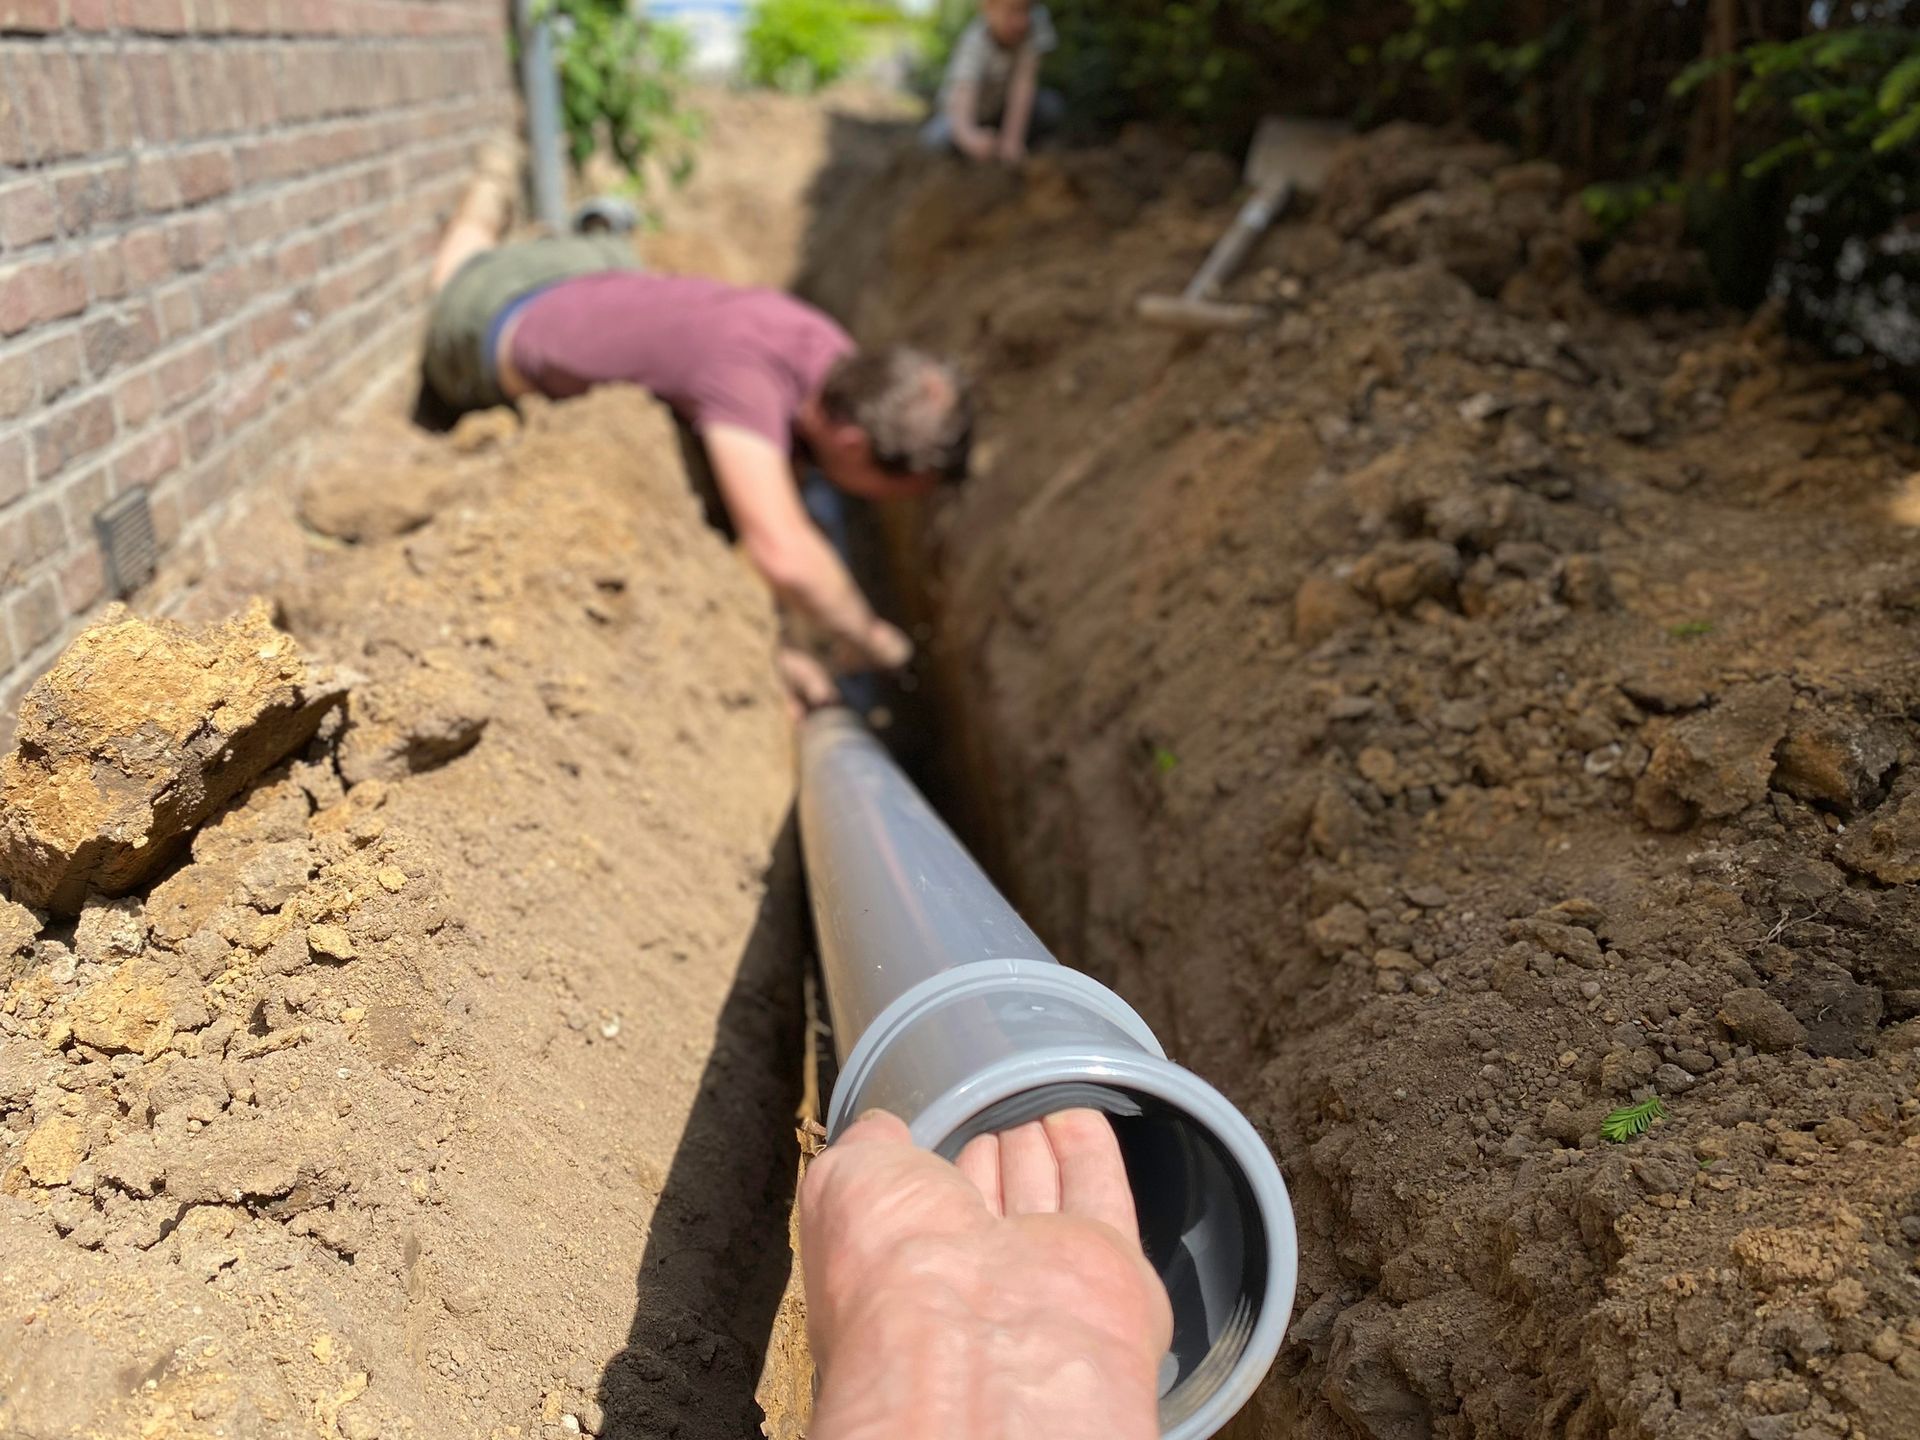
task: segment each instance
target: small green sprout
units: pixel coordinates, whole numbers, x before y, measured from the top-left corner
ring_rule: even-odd
[[[1679,640],[1689,640],[1703,637],[1712,633],[1715,627],[1711,620],[1700,619],[1683,622],[1669,627],[1668,633],[1671,638]]]
[[[1632,1105],[1613,1110],[1602,1121],[1600,1128],[1603,1137],[1611,1143],[1623,1143],[1648,1131],[1656,1120],[1666,1119],[1667,1114],[1658,1095],[1650,1095],[1647,1099]]]
[[[1155,745],[1152,754],[1152,762],[1157,773],[1163,776],[1170,774],[1180,763],[1179,758],[1169,749],[1162,745]]]

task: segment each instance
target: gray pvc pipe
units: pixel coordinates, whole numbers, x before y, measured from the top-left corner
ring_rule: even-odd
[[[1055,960],[866,728],[848,711],[833,709],[808,717],[801,734],[800,825],[825,986],[841,1068],[828,1111],[830,1140],[867,1109],[883,1108],[905,1119],[917,1144],[952,1159],[969,1139],[1067,1108],[1087,1105],[1109,1113],[1126,1159],[1147,1254],[1167,1286],[1175,1318],[1174,1343],[1161,1371],[1161,1427],[1165,1440],[1203,1440],[1221,1429],[1252,1395],[1278,1351],[1292,1307],[1298,1252],[1290,1201],[1273,1157],[1246,1119],[1211,1086],[1170,1061],[1144,1021],[1113,992]]]

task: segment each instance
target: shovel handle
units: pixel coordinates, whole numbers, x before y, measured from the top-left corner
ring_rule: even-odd
[[[1187,298],[1195,300],[1211,299],[1233,275],[1256,242],[1291,198],[1292,183],[1284,180],[1255,192],[1242,207],[1228,231],[1218,241],[1186,291]]]

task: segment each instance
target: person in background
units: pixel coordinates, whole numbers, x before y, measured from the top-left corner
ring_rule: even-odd
[[[954,48],[932,118],[923,133],[923,142],[931,149],[953,149],[977,161],[1017,165],[1025,159],[1031,138],[1059,128],[1065,117],[1064,97],[1039,85],[1041,59],[1058,45],[1049,10],[1028,0],[981,0],[980,13],[964,30]]]
[[[809,507],[801,479],[812,469],[823,473],[833,494],[883,501],[918,495],[965,478],[972,430],[970,396],[955,369],[905,346],[865,352],[829,317],[782,291],[736,287],[697,277],[650,274],[638,268],[629,239],[615,232],[501,243],[512,216],[518,162],[509,146],[487,152],[435,258],[423,367],[426,390],[452,416],[537,394],[561,400],[609,383],[640,386],[668,405],[699,441],[720,505],[709,506],[797,624],[778,658],[781,675],[800,706],[828,704],[841,697],[832,677],[898,669],[913,657],[909,637],[877,615]]]

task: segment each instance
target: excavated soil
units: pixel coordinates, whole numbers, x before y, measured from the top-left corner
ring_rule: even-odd
[[[281,623],[307,652],[348,669],[346,707],[194,834],[185,861],[72,919],[8,926],[0,1030],[0,1432],[10,1436],[497,1436],[558,1434],[742,1436],[761,1419],[752,1394],[789,1264],[783,1233],[794,1173],[801,943],[795,861],[785,833],[791,780],[788,720],[766,663],[773,632],[765,592],[700,520],[666,416],[637,394],[611,394],[432,442],[377,424],[303,480],[303,562],[275,593]],[[251,661],[265,616],[203,640],[131,621],[90,633],[64,686],[50,683],[22,718],[30,757],[42,697],[68,736],[125,731],[133,741],[100,748],[93,774],[222,729],[245,683],[125,722],[155,651],[182,652],[216,690]]]
[[[937,626],[938,682],[958,745],[944,786],[1044,937],[1130,997],[1172,1049],[1248,1109],[1279,1155],[1300,1215],[1303,1278],[1287,1347],[1238,1433],[1274,1436],[1899,1437],[1920,1433],[1920,636],[1920,535],[1898,523],[1900,486],[1920,462],[1914,412],[1849,371],[1793,354],[1764,317],[1746,324],[1648,308],[1697,296],[1699,268],[1651,228],[1601,257],[1552,166],[1517,165],[1495,148],[1396,127],[1347,151],[1314,209],[1277,227],[1235,290],[1273,313],[1247,335],[1180,337],[1134,319],[1135,296],[1179,289],[1229,215],[1230,168],[1132,136],[1114,151],[1039,160],[1025,178],[906,163],[824,245],[810,284],[870,337],[906,336],[966,354],[983,382],[982,475],[965,494],[894,530],[897,570]],[[1624,1144],[1602,1138],[1608,1112],[1657,1095],[1667,1118]]]

